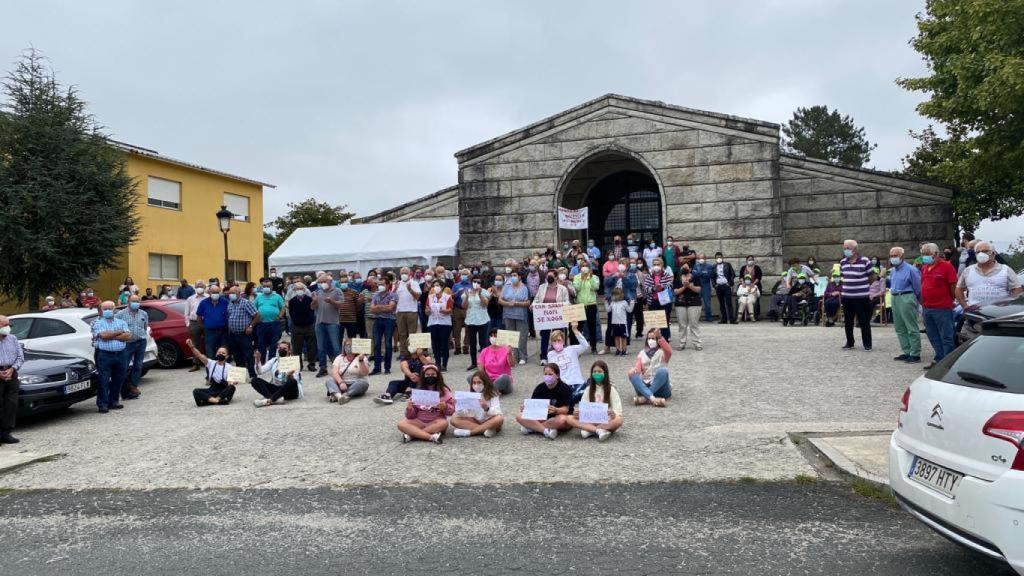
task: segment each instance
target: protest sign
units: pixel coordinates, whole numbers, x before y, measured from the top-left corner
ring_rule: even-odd
[[[484,416],[484,412],[480,404],[481,397],[481,393],[462,391],[457,391],[454,393],[456,405],[456,410],[460,412],[470,414],[478,420],[482,420]]]
[[[413,333],[409,335],[409,346],[410,350],[415,349],[431,349],[431,335],[428,333]]]
[[[372,344],[370,339],[358,338],[353,338],[351,341],[352,349],[352,353],[357,355],[359,354],[370,355],[372,352]]]
[[[440,401],[440,396],[438,392],[433,390],[413,389],[411,393],[411,400],[413,404],[425,407],[435,407]]]
[[[500,346],[518,347],[520,336],[518,331],[508,330],[498,330],[496,335],[497,343]]]
[[[584,230],[588,228],[588,208],[586,207],[574,210],[562,207],[558,207],[558,214],[559,228],[563,229],[578,230]]]
[[[563,303],[550,303],[548,304],[534,304],[533,309],[534,325],[537,330],[546,330],[560,328],[565,328],[567,324],[563,317]]]
[[[663,310],[650,310],[644,311],[643,315],[646,328],[667,328],[668,326],[665,311]]]
[[[670,288],[666,288],[658,293],[658,300],[660,305],[666,305],[671,304],[672,300],[672,292]]]
[[[545,421],[549,419],[548,410],[551,401],[544,399],[526,399],[524,402],[524,407],[522,415],[524,419],[532,420]]]
[[[244,383],[248,382],[248,376],[249,378],[248,370],[244,367],[230,367],[227,376],[227,381],[233,383]]]
[[[563,319],[568,322],[575,322],[586,321],[585,308],[583,304],[567,304],[563,306]]]
[[[580,422],[594,424],[605,424],[609,422],[608,411],[608,403],[584,402],[579,402]]]
[[[296,372],[300,370],[300,356],[286,356],[284,357],[280,357],[278,361],[278,366],[277,371],[285,373],[292,372]]]

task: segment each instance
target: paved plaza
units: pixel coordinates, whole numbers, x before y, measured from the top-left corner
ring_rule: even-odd
[[[670,365],[674,394],[666,409],[633,406],[626,374],[633,359],[602,355],[625,402],[625,427],[605,444],[567,432],[554,441],[521,435],[513,420],[495,439],[447,437],[441,446],[421,442],[403,445],[395,426],[403,408],[377,405],[367,396],[343,406],[326,403],[321,382],[307,374],[305,399],[265,408],[254,408],[255,391],[243,385],[230,406],[195,408],[189,391],[202,383],[201,372],[152,370],[144,381],[142,399],[126,403],[126,410],[99,415],[91,403],[81,403],[69,412],[25,422],[17,431],[23,443],[1,449],[61,453],[59,458],[32,464],[0,476],[0,488],[275,488],[423,484],[503,484],[519,482],[611,482],[755,479],[782,480],[816,473],[786,433],[891,429],[900,395],[922,368],[891,361],[897,346],[891,328],[875,330],[875,351],[842,350],[842,328],[786,327],[766,322],[733,326],[705,325],[705,350],[675,352]],[[508,417],[541,379],[541,368],[535,362],[514,369],[516,391],[502,402]],[[453,357],[445,377],[456,389],[465,389],[467,355]],[[371,377],[370,396],[384,390],[386,377]],[[585,370],[596,357],[586,355],[580,358]],[[529,342],[535,355],[538,341]]]

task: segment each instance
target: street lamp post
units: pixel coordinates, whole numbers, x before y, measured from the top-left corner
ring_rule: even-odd
[[[222,205],[220,210],[216,214],[217,220],[224,239],[224,277],[222,282],[226,285],[228,278],[229,263],[228,254],[228,234],[234,214],[227,209],[225,205]]]

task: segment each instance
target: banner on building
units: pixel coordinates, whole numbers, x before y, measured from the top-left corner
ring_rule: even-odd
[[[574,210],[562,207],[558,207],[558,212],[559,228],[563,229],[578,230],[584,230],[588,228],[588,208],[586,207]]]

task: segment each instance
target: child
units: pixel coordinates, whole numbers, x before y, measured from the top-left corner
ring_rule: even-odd
[[[400,369],[404,376],[402,380],[390,381],[385,392],[373,399],[376,403],[390,405],[396,400],[402,400],[407,397],[411,389],[417,387],[420,382],[420,372],[425,365],[432,364],[433,361],[423,348],[418,348],[410,351],[409,355],[400,362]]]
[[[757,320],[754,316],[754,307],[761,295],[758,287],[754,284],[751,275],[744,276],[743,284],[738,287],[737,292],[739,307],[739,315],[741,320],[747,322]]]
[[[473,412],[456,411],[455,415],[451,418],[451,424],[455,429],[453,433],[454,437],[468,437],[481,434],[488,438],[494,437],[500,430],[504,421],[500,401],[500,394],[485,370],[477,370],[471,377],[471,391],[481,394],[480,405],[483,411],[483,419],[477,419]]]
[[[523,406],[515,420],[520,424],[522,434],[540,433],[550,440],[554,440],[557,436],[559,430],[565,430],[570,428],[567,418],[572,409],[572,389],[560,379],[560,370],[558,364],[549,363],[544,366],[544,382],[537,385],[531,397],[533,399],[549,399],[548,420],[528,420],[522,417]]]
[[[567,418],[569,425],[581,430],[581,436],[585,439],[596,434],[600,442],[607,440],[615,430],[619,429],[623,424],[621,399],[617,391],[610,381],[609,371],[605,361],[595,361],[591,368],[591,376],[588,382],[588,388],[584,393],[583,400],[589,402],[608,403],[608,423],[602,424],[583,423],[579,421],[579,406],[575,408],[572,415]]]
[[[405,414],[405,418],[398,423],[398,428],[402,434],[402,442],[407,443],[414,439],[432,442],[436,444],[442,444],[442,437],[448,426],[447,417],[454,413],[454,397],[444,382],[440,371],[436,365],[428,364],[423,367],[420,376],[418,389],[438,391],[440,398],[438,404],[433,406],[423,406],[414,404],[411,399],[407,403]]]
[[[616,352],[615,356],[625,356],[627,345],[627,315],[633,311],[634,305],[634,301],[628,301],[624,300],[623,290],[617,287],[612,290],[612,296],[611,300],[605,302],[606,311],[610,314],[610,319],[611,333],[615,340]]]

